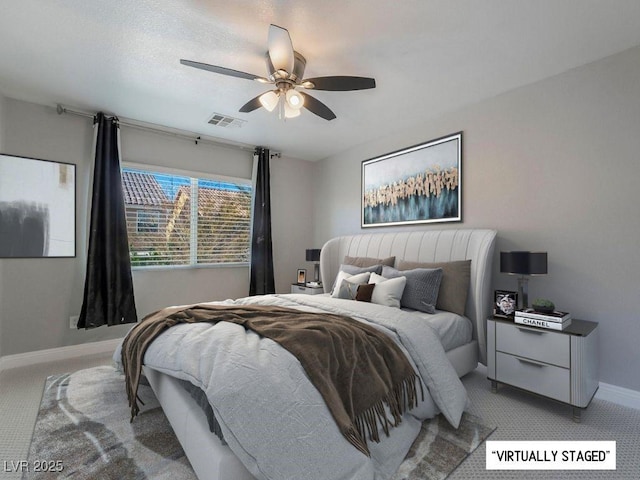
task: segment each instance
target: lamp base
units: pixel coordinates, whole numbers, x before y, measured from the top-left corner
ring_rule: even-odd
[[[314,266],[314,282],[318,284],[320,282],[320,278],[319,263],[315,263]]]
[[[528,308],[528,277],[524,276],[520,276],[518,279],[519,300],[520,308],[524,309]]]

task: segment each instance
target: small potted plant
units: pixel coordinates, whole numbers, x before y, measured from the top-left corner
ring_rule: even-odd
[[[550,300],[538,298],[540,299],[535,299],[532,303],[532,307],[534,311],[547,314],[549,313],[553,313],[555,309],[555,304]]]

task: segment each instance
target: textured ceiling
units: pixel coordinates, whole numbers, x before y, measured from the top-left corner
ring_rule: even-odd
[[[640,44],[640,3],[636,0],[597,1],[591,0],[404,0],[395,2],[379,0],[281,0],[277,1],[157,0],[3,0],[0,18],[0,90],[5,96],[55,106],[58,102],[70,108],[94,112],[100,110],[125,118],[161,125],[246,144],[266,146],[291,157],[316,160],[406,128],[477,101],[525,85]],[[257,82],[224,76],[179,65],[180,57],[266,76],[264,59],[270,22],[288,29],[295,48],[307,58],[306,77],[333,75],[371,76],[377,80],[377,89],[351,92],[311,92],[334,111],[338,119],[328,122],[304,110],[300,117],[284,121],[263,109],[246,114],[237,112],[244,103],[270,87]],[[241,128],[220,128],[207,123],[214,111],[245,120]]]

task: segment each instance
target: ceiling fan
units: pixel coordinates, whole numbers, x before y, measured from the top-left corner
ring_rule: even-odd
[[[294,50],[288,30],[272,24],[269,26],[268,49],[265,56],[269,74],[268,78],[223,67],[182,59],[181,64],[220,74],[256,81],[261,83],[275,85],[275,88],[252,99],[240,108],[240,112],[248,113],[262,107],[272,112],[278,106],[280,118],[291,118],[299,116],[302,107],[327,120],[333,120],[337,116],[326,105],[302,90],[348,91],[376,88],[375,79],[366,77],[348,76],[329,76],[303,79],[307,59],[298,52]]]

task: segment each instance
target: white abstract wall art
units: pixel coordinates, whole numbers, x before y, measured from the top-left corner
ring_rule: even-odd
[[[76,229],[75,200],[75,189],[76,169],[74,164],[0,154],[0,258],[76,257],[75,235]]]

